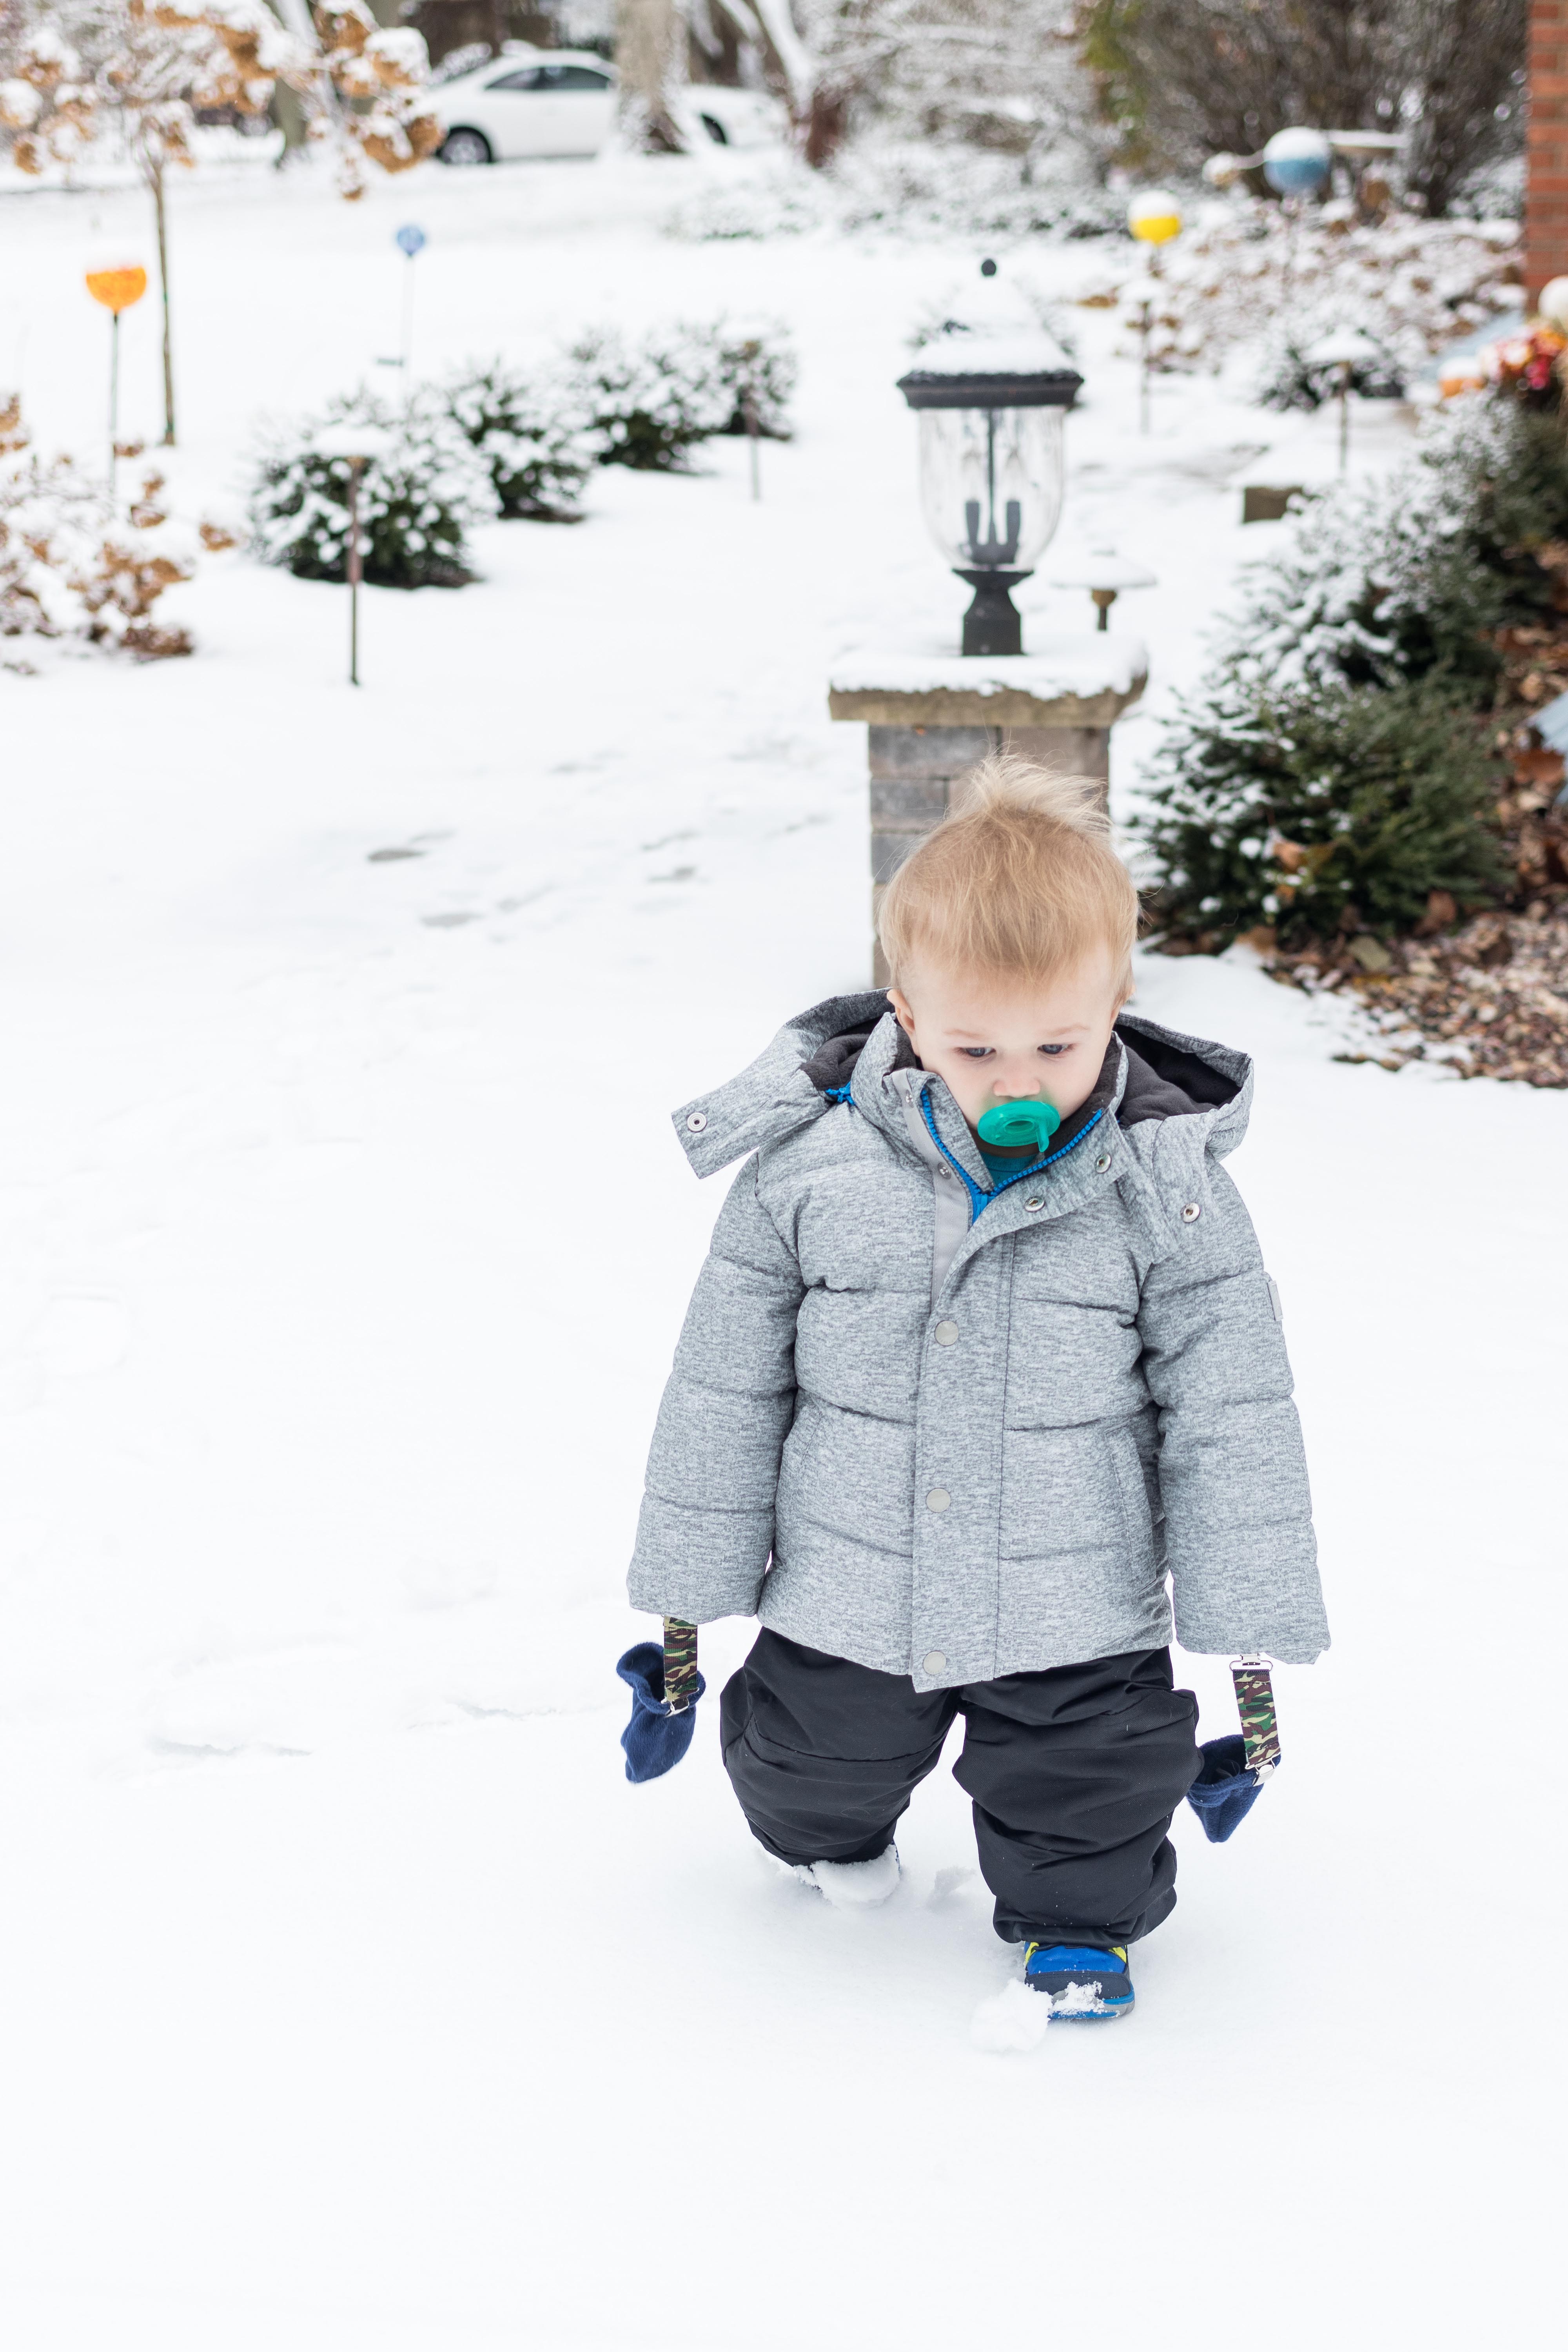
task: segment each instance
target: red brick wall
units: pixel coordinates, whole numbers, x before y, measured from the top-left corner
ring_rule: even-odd
[[[1568,274],[1568,0],[1531,0],[1528,99],[1528,156],[1525,221],[1527,299],[1531,308],[1543,284],[1553,277]]]

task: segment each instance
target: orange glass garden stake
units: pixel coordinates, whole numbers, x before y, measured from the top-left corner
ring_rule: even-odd
[[[109,422],[109,478],[112,500],[116,484],[118,425],[119,338],[121,313],[143,297],[148,282],[146,270],[138,265],[88,271],[84,278],[90,296],[111,312],[111,351]]]

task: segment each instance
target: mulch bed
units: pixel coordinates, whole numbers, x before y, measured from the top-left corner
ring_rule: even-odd
[[[1538,913],[1533,907],[1521,916],[1486,913],[1445,934],[1394,943],[1387,971],[1369,971],[1347,955],[1275,956],[1266,961],[1275,977],[1317,994],[1331,991],[1357,999],[1380,1033],[1365,1052],[1347,1051],[1337,1058],[1376,1062],[1394,1071],[1416,1059],[1441,1060],[1463,1076],[1493,1076],[1551,1087],[1568,1087],[1568,905]]]

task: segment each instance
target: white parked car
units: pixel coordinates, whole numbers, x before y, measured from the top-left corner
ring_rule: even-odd
[[[434,86],[430,94],[447,134],[438,159],[455,166],[472,166],[527,157],[593,156],[599,152],[615,121],[616,76],[614,67],[592,52],[531,50],[509,42],[505,52]],[[694,85],[679,94],[678,108],[688,138],[742,148],[775,143],[786,134],[787,116],[779,100],[764,93],[727,87]]]
[[[433,88],[434,108],[447,134],[437,154],[446,164],[472,166],[526,157],[594,156],[599,152],[613,124],[616,104],[616,69],[594,53],[561,50],[525,52],[509,44],[509,51]]]

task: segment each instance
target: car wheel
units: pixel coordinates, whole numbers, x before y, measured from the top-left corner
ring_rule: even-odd
[[[715,144],[729,144],[728,132],[719,120],[707,112],[700,115],[701,123],[709,137]]]
[[[459,167],[472,167],[489,164],[495,160],[489,142],[483,133],[474,128],[461,127],[451,130],[437,152],[439,161],[448,165]]]

